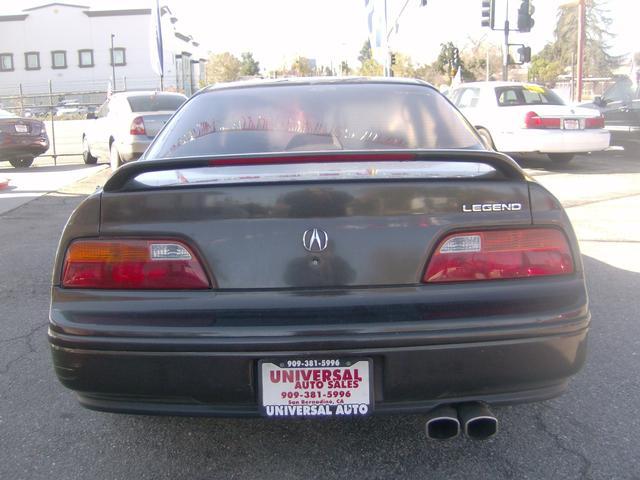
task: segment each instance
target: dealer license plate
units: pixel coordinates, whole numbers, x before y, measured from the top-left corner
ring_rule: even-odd
[[[16,124],[15,126],[14,124],[15,130],[18,133],[28,133],[28,129],[27,125]]]
[[[580,121],[577,119],[565,119],[564,122],[564,129],[567,130],[576,130],[580,129]]]
[[[273,418],[284,417],[348,417],[368,415],[372,410],[372,363],[371,359],[299,358],[292,358],[283,360],[263,360],[259,362],[260,407],[262,415]]]

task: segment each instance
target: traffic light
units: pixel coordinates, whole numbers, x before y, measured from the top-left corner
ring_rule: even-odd
[[[519,32],[529,32],[535,23],[532,16],[535,11],[534,6],[530,2],[530,0],[522,0],[521,4],[518,11],[518,19],[517,23]]]
[[[390,56],[390,63],[391,65],[395,65],[396,63],[396,55],[395,53],[391,53]]]
[[[495,23],[495,5],[494,0],[482,0],[482,21],[481,23],[482,27],[489,27],[493,30]]]
[[[531,61],[531,48],[526,46],[521,46],[517,51],[519,55],[519,60],[521,64],[527,63]]]
[[[452,50],[452,64],[455,69],[457,69],[460,63],[459,52],[458,48],[455,48],[455,46]]]

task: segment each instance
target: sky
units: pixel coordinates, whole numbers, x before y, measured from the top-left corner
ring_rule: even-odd
[[[168,5],[178,19],[177,27],[183,32],[193,35],[206,50],[216,53],[228,51],[237,55],[244,51],[252,51],[262,67],[268,70],[280,67],[298,55],[314,58],[319,65],[337,65],[343,60],[356,67],[358,53],[367,37],[367,27],[364,0],[161,0],[161,5]],[[427,7],[419,7],[420,0],[387,0],[389,28],[391,28],[402,6],[408,1],[407,7],[398,21],[398,29],[390,37],[390,49],[411,55],[415,64],[432,62],[438,54],[441,43],[452,40],[460,48],[470,44],[471,39],[482,39],[498,44],[503,41],[503,33],[481,27],[481,0],[428,0]],[[611,43],[613,54],[627,54],[640,50],[640,35],[636,33],[640,11],[640,0],[607,0],[606,5],[613,19],[612,31],[617,35]],[[511,43],[524,43],[532,47],[534,53],[553,39],[557,7],[569,0],[533,0],[536,10],[534,17],[536,23],[531,32],[526,34],[513,33],[510,38]],[[67,3],[79,3],[97,9],[150,7],[153,0],[68,0]],[[16,1],[0,0],[0,13],[16,13],[19,9],[50,2],[46,0],[22,0],[16,9]],[[503,22],[505,6],[508,1],[513,22],[521,0],[495,0],[498,19]]]

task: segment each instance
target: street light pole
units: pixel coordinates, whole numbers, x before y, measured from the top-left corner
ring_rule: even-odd
[[[586,20],[585,9],[585,0],[579,0],[578,7],[578,34],[577,57],[577,101],[582,102],[583,80],[584,53],[585,43],[585,24]]]
[[[115,35],[111,33],[111,58],[112,70],[113,88],[113,92],[117,91],[116,85],[115,66],[114,45],[114,41]]]
[[[504,28],[504,50],[503,63],[502,80],[507,82],[508,78],[509,58],[509,19],[509,4],[508,0],[504,3],[506,3],[506,8]]]

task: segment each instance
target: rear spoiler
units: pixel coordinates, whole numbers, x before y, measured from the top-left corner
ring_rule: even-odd
[[[481,150],[379,150],[361,151],[289,152],[231,155],[220,155],[204,157],[191,157],[151,160],[141,160],[126,164],[116,170],[104,185],[103,190],[107,192],[115,192],[125,190],[129,181],[144,173],[193,168],[259,165],[276,165],[304,163],[370,162],[396,161],[400,162],[423,161],[454,162],[470,162],[488,165],[508,179],[517,180],[524,180],[528,177],[513,159],[501,153]]]

